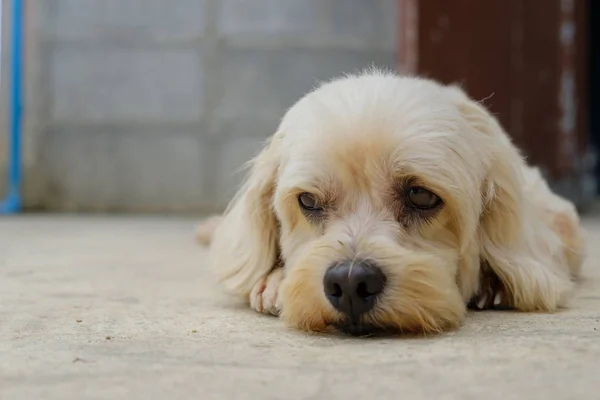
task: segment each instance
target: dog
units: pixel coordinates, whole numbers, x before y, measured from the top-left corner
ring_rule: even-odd
[[[321,84],[294,104],[284,115],[277,130],[249,165],[249,174],[224,213],[200,224],[196,239],[210,246],[211,262],[224,288],[246,300],[255,311],[279,316],[289,325],[308,332],[341,332],[353,335],[369,335],[380,331],[404,333],[434,333],[461,327],[468,309],[510,309],[551,312],[566,306],[577,285],[577,279],[585,254],[583,233],[575,206],[552,191],[538,169],[528,164],[493,115],[481,104],[473,100],[458,86],[370,69]]]

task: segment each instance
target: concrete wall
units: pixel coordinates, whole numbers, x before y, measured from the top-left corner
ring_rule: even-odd
[[[222,207],[238,185],[241,175],[234,172],[256,152],[263,140],[275,130],[279,119],[287,108],[318,81],[374,64],[394,68],[397,15],[396,0],[38,0],[29,3],[28,17],[32,26],[28,57],[36,60],[28,72],[28,147],[26,201],[29,206],[63,210],[206,211]]]

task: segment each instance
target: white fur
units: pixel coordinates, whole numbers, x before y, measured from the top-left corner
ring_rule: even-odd
[[[482,105],[469,99],[460,88],[443,86],[425,79],[369,71],[362,74],[344,77],[322,85],[298,101],[284,116],[277,132],[250,166],[250,173],[212,234],[211,260],[225,287],[254,304],[262,304],[261,293],[269,293],[270,303],[277,301],[276,311],[290,324],[305,330],[327,331],[341,316],[327,303],[322,290],[323,273],[330,264],[345,258],[367,257],[377,261],[388,276],[388,287],[377,307],[364,320],[373,325],[402,330],[437,331],[460,325],[465,315],[465,303],[479,292],[481,265],[486,262],[505,285],[517,309],[552,311],[566,303],[583,258],[583,243],[578,217],[572,204],[552,193],[537,169],[529,167],[496,120]],[[428,223],[410,222],[395,207],[394,184],[407,179],[415,179],[442,197],[445,207]],[[326,220],[317,223],[307,220],[297,204],[297,194],[308,191],[326,200],[331,212]],[[276,274],[277,279],[268,279],[269,274]],[[265,282],[274,282],[266,289]]]

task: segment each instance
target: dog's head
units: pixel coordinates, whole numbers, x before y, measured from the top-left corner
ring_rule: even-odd
[[[227,211],[212,244],[213,261],[226,285],[236,292],[247,296],[253,285],[274,267],[283,266],[286,275],[279,292],[284,320],[301,329],[317,331],[340,330],[356,333],[366,333],[376,329],[407,331],[436,331],[457,326],[464,319],[466,301],[477,290],[480,256],[488,236],[503,241],[518,222],[519,191],[516,176],[520,158],[494,119],[478,104],[468,99],[459,88],[442,86],[427,80],[371,72],[337,80],[323,85],[297,102],[285,115],[278,130],[252,164],[250,174]]]

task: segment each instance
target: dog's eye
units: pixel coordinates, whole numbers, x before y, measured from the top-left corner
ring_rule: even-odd
[[[430,191],[421,187],[415,186],[409,188],[406,192],[406,202],[408,206],[415,208],[424,210],[431,209],[437,206],[441,203],[441,199],[436,195]]]
[[[298,201],[301,207],[308,211],[312,211],[313,212],[322,210],[322,207],[319,205],[317,200],[315,196],[309,193],[301,193],[298,197]]]

